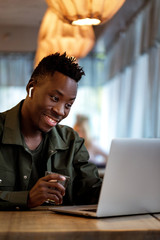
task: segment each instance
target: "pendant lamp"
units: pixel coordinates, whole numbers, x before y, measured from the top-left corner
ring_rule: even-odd
[[[47,4],[62,20],[71,24],[82,25],[95,25],[106,22],[107,21],[112,18],[115,13],[121,8],[125,1],[126,0],[46,0]]]
[[[84,57],[90,52],[94,45],[95,41],[95,37],[94,32],[92,26],[73,26],[60,20],[57,15],[53,13],[51,9],[48,8],[42,20],[38,36],[38,42],[36,54],[35,59],[35,66],[38,66],[37,65],[42,58],[50,54],[57,52],[63,53],[66,52],[68,56],[73,56],[77,58],[82,58]]]

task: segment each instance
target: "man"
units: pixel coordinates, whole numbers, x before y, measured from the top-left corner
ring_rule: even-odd
[[[35,69],[32,74],[31,78],[26,87],[27,93],[26,99],[22,101],[16,106],[9,110],[0,114],[0,209],[22,209],[33,208],[41,205],[50,200],[55,202],[55,204],[62,204],[66,205],[73,204],[87,204],[96,203],[98,199],[101,186],[101,180],[98,175],[96,167],[88,162],[89,155],[84,146],[84,140],[78,136],[76,132],[69,127],[60,125],[60,121],[68,116],[72,105],[76,99],[78,83],[84,73],[82,69],[76,62],[75,58],[69,58],[65,53],[61,55],[57,53],[44,58]],[[69,176],[70,178],[66,190],[62,184],[65,179],[63,175]],[[55,173],[45,176],[45,170]]]

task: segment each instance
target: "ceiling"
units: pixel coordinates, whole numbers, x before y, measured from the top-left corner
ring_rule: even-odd
[[[0,0],[0,25],[4,25],[23,26],[35,26],[39,27],[40,24],[43,16],[47,7],[45,0],[11,0]]]
[[[10,26],[17,27],[22,26],[29,27],[33,27],[38,30],[42,19],[47,7],[45,0],[8,0],[0,0],[0,27],[4,28]],[[104,24],[94,27],[96,37],[96,41],[103,34],[106,40],[106,46],[109,46],[113,41],[119,32],[126,30],[127,25],[131,20],[148,0],[127,0],[123,6],[117,14],[108,22]]]

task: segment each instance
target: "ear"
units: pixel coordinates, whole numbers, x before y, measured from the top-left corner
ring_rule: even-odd
[[[29,90],[29,97],[33,96],[32,95],[32,91],[34,88],[35,87],[30,87]]]
[[[29,95],[30,96],[31,96],[31,92],[36,85],[37,83],[38,82],[32,79],[30,79],[26,87],[27,92]]]

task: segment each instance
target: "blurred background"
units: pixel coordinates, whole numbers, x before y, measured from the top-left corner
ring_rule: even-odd
[[[82,9],[83,13],[89,9],[84,10],[83,1],[78,1],[80,6],[74,9],[69,5],[71,1],[56,0],[52,1],[38,0],[16,0],[12,1],[8,0],[0,0],[0,112],[4,111],[18,103],[21,99],[26,97],[26,91],[25,87],[34,68],[44,56],[54,52],[62,52],[66,51],[69,55],[74,55],[84,70],[86,74],[80,82],[77,98],[67,119],[61,123],[73,127],[79,114],[86,116],[89,120],[90,129],[90,133],[95,142],[108,154],[112,138],[119,138],[160,137],[160,0],[136,0],[116,1],[110,0],[105,10],[104,5],[104,1],[97,0],[89,2],[99,2],[95,7],[96,11],[99,7],[101,1],[103,5],[97,15],[102,20],[101,24],[92,26],[72,26],[69,17],[75,9]],[[69,9],[68,11],[64,5],[64,16],[62,16],[62,9],[58,9],[58,2],[67,2]],[[80,15],[80,13],[76,13],[72,15]]]

